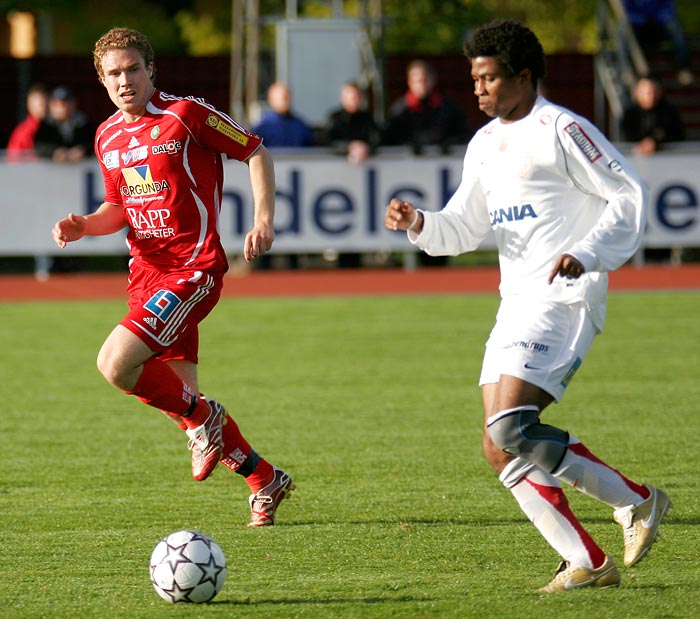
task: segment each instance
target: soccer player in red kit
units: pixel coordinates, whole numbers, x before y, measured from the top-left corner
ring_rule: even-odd
[[[249,499],[252,515],[250,526],[273,526],[278,505],[295,488],[290,476],[255,453],[223,406],[199,392],[197,373],[198,351],[198,325],[217,304],[228,264],[218,231],[223,183],[223,156],[246,163],[249,169],[254,202],[254,222],[244,241],[244,256],[248,262],[270,250],[274,239],[273,227],[275,187],[273,160],[259,138],[201,99],[175,97],[154,88],[154,52],[146,36],[129,28],[113,28],[96,42],[93,59],[100,80],[118,110],[97,128],[94,148],[104,176],[105,200],[95,212],[86,216],[72,214],[56,223],[51,234],[60,248],[87,235],[107,235],[126,228],[131,258],[128,288],[129,311],[104,342],[97,359],[98,368],[109,383],[168,415],[187,433],[192,454],[193,478],[204,481],[220,463],[244,477],[252,492]]]

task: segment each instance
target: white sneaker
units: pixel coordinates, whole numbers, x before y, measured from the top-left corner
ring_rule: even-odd
[[[651,493],[648,499],[637,505],[632,505],[617,509],[613,514],[614,520],[622,526],[624,538],[624,566],[632,567],[647,555],[658,535],[659,525],[672,506],[672,502],[664,491],[647,485]]]
[[[203,424],[196,428],[185,430],[189,438],[188,447],[192,453],[192,476],[198,481],[202,481],[211,475],[219,462],[223,449],[222,429],[226,416],[226,411],[222,405],[213,400],[207,400],[211,413]]]
[[[272,481],[266,486],[255,494],[249,495],[249,502],[251,509],[251,522],[247,525],[250,527],[258,527],[271,526],[275,524],[275,518],[277,509],[282,500],[289,497],[291,493],[296,487],[291,477],[286,473],[277,467],[273,467],[274,471],[274,476]]]

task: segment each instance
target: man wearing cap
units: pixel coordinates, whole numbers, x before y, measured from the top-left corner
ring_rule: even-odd
[[[70,162],[79,161],[92,154],[95,131],[95,127],[86,114],[78,110],[75,98],[71,90],[64,86],[59,86],[52,91],[49,98],[49,106],[48,115],[40,124],[35,137],[35,150],[40,157],[52,159],[57,162]]]

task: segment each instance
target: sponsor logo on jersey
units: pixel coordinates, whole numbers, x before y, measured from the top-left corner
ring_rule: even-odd
[[[169,190],[170,187],[166,180],[153,180],[149,165],[141,165],[122,169],[122,174],[127,185],[120,188],[122,195],[131,197],[134,196],[143,196],[156,194],[162,191]]]
[[[603,156],[596,146],[577,122],[573,122],[565,127],[564,131],[571,136],[575,143],[589,160],[593,163]]]
[[[128,144],[128,148],[132,149],[137,147],[140,146],[140,143],[135,136],[132,136],[132,137]]]
[[[162,154],[175,154],[182,149],[182,143],[178,140],[169,140],[162,144],[154,145],[150,148],[153,155]]]
[[[115,169],[120,166],[119,159],[119,150],[114,150],[103,153],[102,159],[103,163],[107,169]]]
[[[124,153],[123,153],[121,157],[124,165],[128,165],[135,162],[140,161],[146,158],[148,154],[148,146],[139,146],[138,148],[132,149]]]
[[[132,207],[126,207],[125,213],[129,220],[132,229],[136,238],[141,240],[146,239],[157,238],[161,239],[166,238],[173,237],[175,234],[174,228],[169,225],[170,213],[169,209],[158,208],[139,209]]]
[[[537,218],[538,216],[531,204],[525,204],[506,208],[503,208],[489,212],[491,220],[491,226],[495,227],[506,222],[514,222],[521,221],[527,218]]]
[[[207,119],[206,124],[231,139],[239,143],[244,146],[248,145],[249,140],[248,136],[243,133],[224,121],[214,114],[210,114]]]

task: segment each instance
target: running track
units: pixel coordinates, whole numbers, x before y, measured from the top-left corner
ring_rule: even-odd
[[[330,296],[369,295],[460,294],[492,292],[496,294],[499,280],[498,270],[494,268],[429,268],[409,272],[397,269],[321,270],[295,271],[256,271],[243,275],[227,274],[223,296],[228,297]],[[0,302],[17,301],[99,299],[125,299],[126,274],[77,274],[52,276],[46,281],[37,281],[32,275],[0,275]],[[700,263],[678,266],[625,267],[610,274],[610,290],[615,291],[682,290],[700,290]]]

